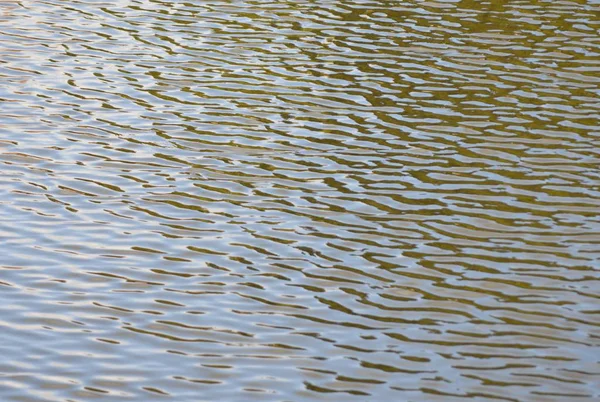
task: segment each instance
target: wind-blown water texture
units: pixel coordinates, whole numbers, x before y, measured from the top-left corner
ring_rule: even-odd
[[[365,401],[591,401],[600,399],[598,272],[600,265],[600,5],[595,1],[260,1],[0,1],[0,401],[83,401],[94,400],[251,401],[348,400]]]

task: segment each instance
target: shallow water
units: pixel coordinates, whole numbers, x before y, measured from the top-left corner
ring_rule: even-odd
[[[291,1],[61,1],[0,1],[0,401],[89,401],[93,400],[252,401],[332,400],[381,401],[591,401],[600,399],[599,269],[600,265],[600,3],[596,1]]]

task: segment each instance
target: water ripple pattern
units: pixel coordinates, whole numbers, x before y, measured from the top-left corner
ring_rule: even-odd
[[[0,0],[0,401],[220,401],[600,401],[600,3],[595,0],[436,1],[312,0],[73,0]]]

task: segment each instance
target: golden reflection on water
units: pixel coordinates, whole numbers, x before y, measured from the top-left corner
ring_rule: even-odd
[[[600,4],[596,1],[296,1],[241,0],[200,2],[133,0],[124,2],[0,1],[0,355],[0,400],[81,401],[98,398],[189,401],[238,400],[566,401],[593,401],[599,398],[597,269],[600,265],[600,101]]]

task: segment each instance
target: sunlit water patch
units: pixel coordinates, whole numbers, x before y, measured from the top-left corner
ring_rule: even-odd
[[[600,4],[595,1],[286,1],[43,1],[0,1],[0,400],[5,401],[78,401],[97,400],[250,401],[333,400],[380,401],[592,401],[600,399],[598,276],[600,261]]]

